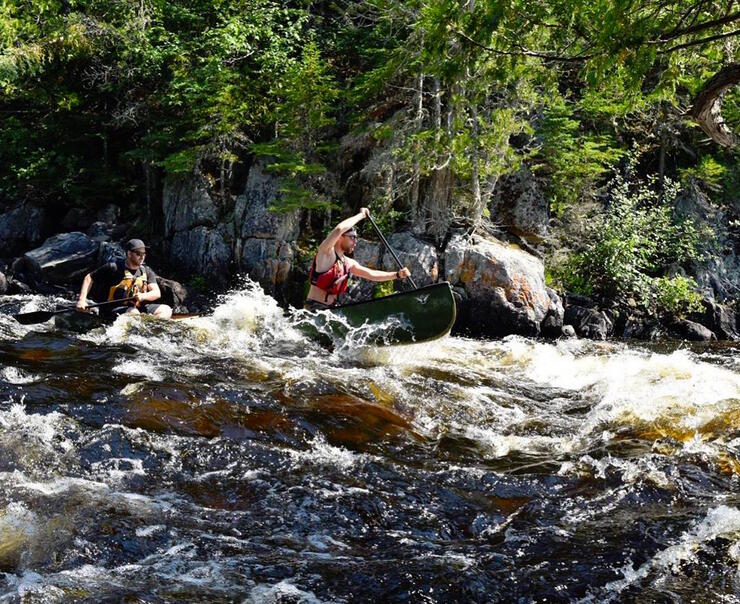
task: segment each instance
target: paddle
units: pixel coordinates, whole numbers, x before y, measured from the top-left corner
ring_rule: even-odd
[[[69,312],[76,310],[76,306],[69,306],[71,307],[53,311],[37,311],[26,313],[17,314],[13,316],[15,320],[24,325],[28,325],[45,322],[57,314]],[[101,303],[88,304],[87,308],[99,307],[113,305],[120,305],[125,302],[134,301],[134,297],[125,298]]]
[[[398,265],[399,269],[403,268],[403,265],[394,251],[391,247],[388,242],[371,216],[368,214],[367,218],[369,219],[376,232],[380,238],[383,243],[391,254]],[[414,289],[418,289],[418,288],[410,275],[408,279]]]

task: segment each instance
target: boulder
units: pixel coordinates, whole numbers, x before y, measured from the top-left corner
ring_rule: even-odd
[[[231,252],[223,236],[219,230],[202,226],[175,233],[170,244],[169,255],[179,272],[183,273],[203,275],[209,282],[211,286],[223,287],[227,282],[231,272],[230,268]]]
[[[67,283],[80,280],[88,272],[97,266],[100,244],[81,232],[73,232],[56,235],[46,240],[42,246],[26,253],[24,259],[39,269],[44,278],[54,283]]]
[[[439,264],[436,247],[418,239],[408,232],[394,233],[388,241],[390,245],[403,265],[409,268],[412,277],[417,286],[421,287],[437,282],[439,273]],[[381,270],[394,271],[399,269],[392,254],[381,243],[382,257]]]
[[[716,340],[716,335],[710,330],[701,324],[688,320],[677,320],[669,326],[669,331],[672,336],[691,341],[706,342]]]
[[[96,213],[96,220],[110,226],[114,225],[119,221],[121,213],[120,207],[114,204],[108,204]]]
[[[561,337],[564,338],[569,339],[577,337],[576,332],[572,325],[563,325],[561,332]]]
[[[564,307],[561,298],[555,291],[548,287],[546,289],[551,303],[546,315],[541,324],[541,334],[547,337],[560,337],[564,323]]]
[[[0,215],[0,254],[4,257],[9,257],[39,243],[48,232],[49,220],[45,209],[27,205],[23,205]]]
[[[7,293],[8,289],[8,281],[4,273],[0,272],[0,295],[3,295]]]
[[[716,335],[719,339],[736,341],[740,339],[740,335],[738,332],[735,313],[729,306],[720,304],[709,300],[703,300],[704,311],[701,313],[694,313],[690,318],[696,322],[706,327]]]
[[[244,242],[240,259],[241,269],[253,279],[257,281],[269,292],[276,293],[285,288],[291,277],[295,251],[291,244],[271,239],[263,239],[251,238]]]
[[[202,178],[194,177],[193,178],[172,180],[165,182],[162,201],[165,237],[172,238],[176,233],[189,230],[200,226],[213,227],[218,223],[219,215],[218,208],[209,194],[206,182]]]
[[[565,310],[564,323],[573,326],[578,336],[593,339],[604,340],[613,332],[613,324],[605,313],[595,308],[587,308],[575,305],[569,305]]]
[[[381,263],[383,256],[383,244],[360,239],[353,254],[353,258],[362,265],[372,269],[381,269]],[[346,303],[371,299],[373,297],[377,283],[357,278],[351,278],[348,291],[342,297],[342,303]],[[306,274],[310,269],[310,261],[306,269]]]
[[[157,282],[160,288],[162,296],[158,302],[169,305],[176,312],[188,312],[186,305],[188,297],[188,291],[183,285],[176,281],[159,277],[157,277]]]
[[[98,257],[97,266],[108,263],[115,262],[119,260],[125,260],[126,254],[122,246],[118,243],[104,241],[101,242]]]
[[[533,243],[541,243],[547,234],[549,219],[549,203],[540,186],[538,181],[528,168],[524,167],[514,174],[502,176],[497,183],[489,208],[492,220],[498,224],[503,224],[514,233]]]
[[[300,212],[296,210],[288,212],[276,212],[268,209],[274,205],[279,195],[279,179],[265,171],[266,165],[259,160],[249,171],[244,192],[237,197],[234,214],[236,231],[241,238],[273,239],[284,242],[297,240],[300,230]]]
[[[633,314],[627,317],[622,332],[622,336],[626,338],[655,341],[660,339],[664,335],[659,322],[654,318],[649,318],[639,314]]]
[[[78,207],[73,207],[65,214],[60,223],[58,230],[71,231],[78,231],[87,230],[90,225],[94,222],[95,216],[90,210]]]
[[[461,327],[470,329],[473,333],[494,336],[516,334],[532,336],[540,334],[540,327],[552,304],[546,289],[544,277],[544,267],[541,261],[516,247],[507,245],[496,240],[456,233],[450,239],[444,254],[446,280],[464,290],[458,316]]]
[[[112,233],[112,228],[105,223],[100,221],[92,223],[87,231],[87,235],[93,239],[100,242],[105,241],[110,241]]]

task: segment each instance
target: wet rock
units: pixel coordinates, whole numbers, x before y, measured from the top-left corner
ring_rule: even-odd
[[[295,257],[295,250],[291,244],[271,239],[260,239],[252,238],[244,242],[241,258],[241,269],[252,279],[260,283],[266,291],[276,294],[279,299],[287,299],[286,290],[290,288],[290,279],[292,272],[292,268]]]
[[[4,273],[0,272],[0,295],[3,295],[7,293],[8,289],[8,281]]]
[[[541,324],[541,334],[547,337],[556,337],[560,336],[564,325],[564,307],[561,298],[555,291],[548,287],[546,290],[551,303],[546,315]]]
[[[657,341],[665,337],[665,331],[659,322],[653,318],[648,318],[641,316],[630,316],[626,319],[622,334],[623,337],[650,341]]]
[[[210,286],[222,287],[226,284],[231,273],[230,266],[231,252],[220,231],[203,226],[199,226],[192,229],[179,232],[174,235],[170,244],[169,256],[176,264],[178,272],[182,273],[203,275],[208,281]]]
[[[703,300],[704,312],[691,315],[691,319],[698,323],[702,324],[715,334],[719,339],[726,340],[740,340],[740,335],[738,332],[736,318],[734,310],[728,306],[716,303],[709,300]]]
[[[105,224],[106,225],[111,226],[115,224],[119,221],[121,213],[120,207],[114,204],[108,204],[96,213],[96,220]]]
[[[170,238],[179,232],[186,231],[200,226],[213,227],[218,223],[218,209],[208,192],[206,182],[201,178],[195,176],[191,178],[172,180],[165,183],[162,201],[164,220],[165,237]]]
[[[578,306],[591,309],[596,308],[597,304],[594,300],[587,296],[575,294],[567,294],[565,304],[567,306]]]
[[[237,197],[234,215],[234,228],[238,236],[237,245],[239,268],[261,284],[267,292],[275,296],[282,301],[289,299],[295,303],[303,297],[303,282],[291,282],[295,272],[293,268],[296,256],[296,247],[295,243],[300,231],[300,211],[278,212],[269,210],[279,200],[279,179],[267,173],[265,163],[259,160],[250,169],[243,194]]]
[[[8,277],[7,279],[8,283],[7,294],[12,295],[25,295],[34,293],[34,289],[30,286],[22,281],[13,277]]]
[[[409,268],[413,279],[417,286],[422,287],[436,282],[439,275],[439,264],[436,247],[418,239],[408,232],[394,233],[388,240],[390,245],[403,265]],[[382,246],[382,270],[393,271],[398,270],[398,266],[390,252]]]
[[[9,257],[39,243],[48,232],[49,222],[48,214],[45,209],[27,205],[23,205],[0,215],[0,253],[4,257]]]
[[[372,269],[381,269],[381,262],[383,255],[383,244],[360,239],[353,254],[353,258],[362,265]],[[342,297],[342,303],[346,303],[371,299],[373,297],[376,287],[376,283],[363,279],[355,278],[351,278],[348,291]],[[311,260],[306,268],[306,275],[310,269]]]
[[[59,226],[59,230],[70,231],[80,231],[87,230],[89,226],[94,222],[94,216],[92,212],[84,208],[74,207],[69,210],[63,217]]]
[[[97,266],[108,263],[124,260],[126,255],[122,246],[118,243],[105,241],[101,242],[98,257]]]
[[[566,338],[573,338],[577,337],[576,331],[572,325],[563,325],[561,332],[561,337]]]
[[[87,230],[87,235],[91,238],[99,242],[111,240],[112,228],[105,223],[100,221],[98,222],[94,222]]]
[[[458,316],[462,326],[477,334],[496,336],[512,334],[537,335],[552,303],[545,286],[543,265],[541,261],[515,247],[506,245],[498,241],[475,236],[471,237],[457,233],[451,238],[445,251],[445,277],[452,284],[463,288],[465,293]]]
[[[44,278],[54,283],[67,283],[80,280],[88,272],[97,266],[98,255],[100,244],[81,232],[73,232],[56,235],[46,240],[42,246],[28,252],[24,256],[25,260],[40,271]]]
[[[156,279],[163,297],[157,302],[169,305],[176,312],[187,313],[188,309],[186,305],[188,300],[188,291],[186,287],[174,280],[163,278],[158,276]]]
[[[278,200],[280,182],[278,178],[265,172],[266,165],[262,162],[258,162],[250,168],[244,192],[237,197],[234,214],[235,226],[240,237],[244,239],[254,238],[263,239],[273,239],[285,242],[297,240],[300,230],[300,211],[282,212],[277,212],[269,210]]]
[[[693,341],[706,342],[716,340],[716,335],[710,330],[701,324],[688,320],[680,320],[673,323],[668,327],[671,335],[678,338]]]
[[[506,226],[514,233],[533,243],[540,243],[547,234],[549,219],[549,204],[536,178],[527,168],[523,167],[516,173],[502,177],[495,188],[490,207],[491,216],[493,220]]]
[[[587,308],[575,305],[569,305],[565,310],[564,323],[573,326],[577,334],[581,337],[600,340],[604,340],[613,332],[613,325],[604,312],[594,308]]]

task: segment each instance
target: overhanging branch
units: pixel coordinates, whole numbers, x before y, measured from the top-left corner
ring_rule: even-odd
[[[721,111],[722,97],[731,87],[740,83],[740,63],[734,63],[722,69],[706,83],[695,99],[693,104],[688,113],[712,140],[725,147],[733,147],[739,142],[737,138],[722,118]]]

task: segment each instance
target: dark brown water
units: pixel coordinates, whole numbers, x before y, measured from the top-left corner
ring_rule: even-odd
[[[576,341],[550,343],[521,338],[485,342],[451,337],[425,345],[379,349],[338,341],[331,352],[304,337],[268,297],[248,288],[225,299],[213,316],[176,323],[132,319],[82,335],[58,331],[50,324],[21,327],[7,314],[52,307],[56,301],[40,297],[0,298],[0,390],[0,602],[140,601],[145,602],[740,602],[740,352],[730,345],[690,350],[679,344],[650,348],[631,344]]]

